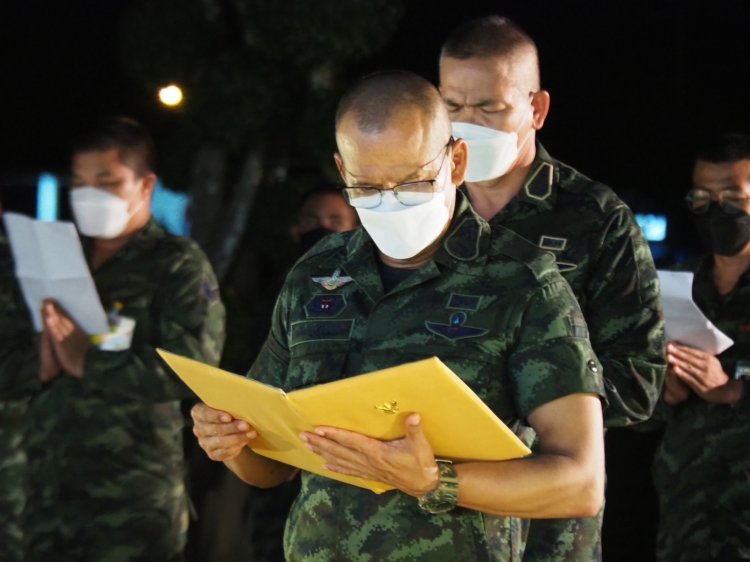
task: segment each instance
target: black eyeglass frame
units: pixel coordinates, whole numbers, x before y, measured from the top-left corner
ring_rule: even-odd
[[[456,140],[451,136],[446,144],[442,147],[440,152],[431,160],[420,167],[420,169],[428,166],[434,162],[443,154],[443,159],[436,173],[434,178],[427,180],[419,180],[400,183],[395,185],[391,188],[385,188],[368,185],[356,186],[350,186],[344,185],[341,189],[346,199],[353,208],[376,208],[382,203],[382,193],[385,191],[393,192],[397,199],[403,204],[409,206],[417,206],[425,203],[432,199],[439,190],[435,189],[435,185],[441,173],[450,150]],[[430,194],[430,199],[415,203],[411,203],[407,201],[402,201],[398,194],[402,192],[415,193]],[[378,193],[378,200],[376,204],[367,206],[355,203],[354,200],[359,199],[364,199],[374,195]],[[426,185],[430,184],[430,190],[425,191],[415,190],[410,191],[405,188],[417,185]],[[361,197],[352,197],[351,192],[358,192],[369,191],[369,194]],[[343,172],[349,173],[344,166],[342,161],[341,168]]]

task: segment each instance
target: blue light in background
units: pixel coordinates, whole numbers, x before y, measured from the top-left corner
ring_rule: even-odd
[[[667,218],[665,215],[649,214],[636,214],[635,217],[637,222],[641,228],[647,241],[652,242],[661,242],[666,239],[667,229]]]
[[[59,199],[59,182],[55,175],[48,173],[43,173],[39,175],[37,186],[37,206],[36,219],[43,221],[54,221],[58,219]]]
[[[190,232],[190,226],[187,215],[190,199],[187,194],[175,191],[168,188],[159,180],[157,183],[152,199],[152,212],[155,220],[165,228],[170,233],[183,236],[189,236]]]

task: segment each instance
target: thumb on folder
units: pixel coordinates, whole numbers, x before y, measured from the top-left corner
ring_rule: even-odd
[[[379,482],[390,485],[412,496],[419,497],[436,487],[438,480],[438,471],[433,450],[423,431],[420,414],[412,413],[405,419],[404,428],[405,432],[404,437],[386,442],[344,429],[323,426],[316,428],[314,432],[305,432],[300,435],[310,450],[324,458],[328,470]]]

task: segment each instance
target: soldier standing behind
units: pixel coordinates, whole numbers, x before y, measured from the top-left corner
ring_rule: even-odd
[[[99,296],[114,325],[130,318],[136,323],[130,345],[106,351],[95,344],[54,301],[46,301],[42,310],[43,330],[37,341],[24,341],[15,352],[29,358],[28,375],[38,387],[29,410],[28,446],[30,493],[25,516],[28,562],[56,560],[118,562],[142,560],[164,561],[181,560],[188,520],[185,486],[180,400],[188,396],[185,387],[162,368],[153,349],[157,346],[206,362],[217,363],[223,342],[224,309],[219,299],[216,279],[206,258],[193,242],[169,235],[151,219],[150,202],[155,182],[153,141],[142,126],[127,118],[116,118],[77,145],[73,154],[71,204]]]
[[[674,342],[667,344],[668,369],[662,401],[655,417],[667,425],[655,457],[653,475],[660,502],[660,520],[657,547],[657,560],[668,562],[750,560],[750,456],[747,449],[750,442],[750,401],[747,388],[750,377],[750,136],[727,134],[709,140],[699,153],[693,171],[693,188],[688,192],[687,202],[707,255],[679,267],[695,273],[692,290],[693,300],[715,325],[734,340],[734,345],[717,356]]]
[[[648,420],[658,399],[664,375],[663,326],[656,273],[650,251],[629,208],[608,188],[551,157],[534,137],[542,127],[549,111],[550,94],[541,88],[537,50],[532,39],[508,19],[492,16],[471,21],[454,31],[442,48],[440,63],[440,90],[452,121],[454,135],[469,144],[469,163],[465,186],[474,209],[493,226],[505,226],[556,256],[558,268],[575,293],[589,328],[592,345],[602,364],[607,401],[604,417],[606,427],[625,426]],[[596,519],[536,520],[531,523],[525,561],[585,561],[601,559],[601,512]]]

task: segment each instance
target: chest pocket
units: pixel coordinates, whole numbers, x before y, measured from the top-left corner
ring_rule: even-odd
[[[289,335],[290,365],[286,387],[288,391],[340,379],[344,374],[354,323],[354,319],[322,318],[313,318],[291,322]]]

